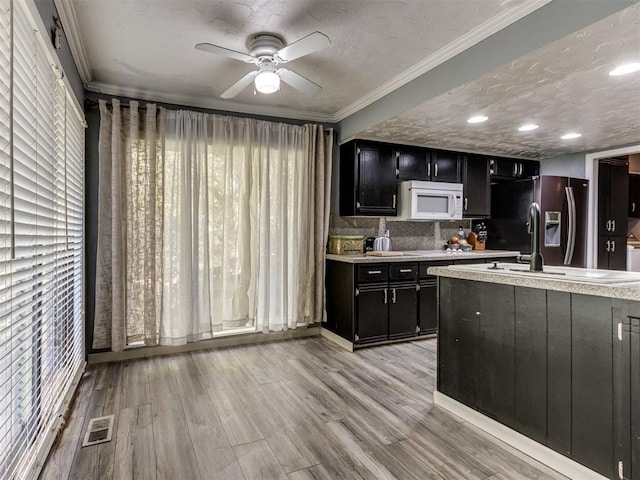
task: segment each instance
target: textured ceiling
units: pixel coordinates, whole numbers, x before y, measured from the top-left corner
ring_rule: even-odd
[[[396,88],[400,89],[377,102],[393,101],[405,84],[416,77],[427,78],[433,68],[490,36],[509,39],[499,46],[508,52],[511,43],[524,46],[519,25],[509,25],[523,17],[541,23],[540,34],[534,29],[535,38],[554,40],[543,20],[548,7],[567,5],[566,11],[603,4],[608,12],[621,11],[485,74],[490,66],[459,82],[452,81],[434,95],[422,94],[416,102],[372,118],[347,135],[444,148],[535,158],[543,158],[640,142],[640,73],[614,78],[606,74],[617,63],[624,60],[640,61],[640,1],[622,11],[629,1],[575,0],[355,0],[333,1],[307,0],[56,0],[82,78],[89,91],[222,110],[341,123],[341,127],[361,113],[366,117],[368,104],[378,113],[382,112],[374,102]],[[324,87],[316,96],[303,95],[285,84],[276,95],[254,95],[251,86],[235,99],[223,100],[218,96],[254,67],[246,63],[193,49],[195,44],[205,42],[245,52],[248,37],[263,31],[279,34],[290,44],[314,31],[321,31],[332,40],[328,49],[292,61],[286,66]],[[474,113],[484,113],[491,118],[484,124],[468,125],[465,120]],[[524,122],[538,122],[540,129],[525,133],[516,130]],[[569,141],[560,140],[561,133],[577,129],[583,137]],[[601,13],[588,23],[605,16]]]
[[[139,95],[145,98],[164,98],[223,109],[238,110],[238,106],[265,106],[302,112],[299,116],[309,118],[319,115],[330,117],[426,58],[477,28],[486,28],[486,23],[522,7],[524,0],[416,0],[412,1],[364,0],[338,1],[290,0],[228,1],[193,0],[69,0],[74,11],[79,35],[90,71],[86,80],[89,90]],[[277,33],[290,44],[316,30],[323,32],[332,42],[330,48],[290,62],[287,66],[323,87],[322,93],[314,96],[306,96],[285,85],[277,95],[254,95],[251,86],[233,100],[227,101],[216,98],[243,75],[256,68],[249,64],[193,49],[196,43],[206,42],[243,52],[247,52],[246,41],[253,34],[264,31]]]
[[[567,153],[601,149],[640,141],[640,72],[613,78],[607,74],[617,64],[626,60],[640,61],[640,4],[637,4],[483,76],[379,124],[363,133],[367,137],[468,151],[496,153],[534,158],[542,158]],[[477,113],[485,114],[490,120],[480,124],[467,124],[466,119]],[[519,132],[516,128],[525,123],[537,123],[541,128],[528,132]],[[572,140],[560,140],[560,135],[570,131],[580,132],[582,137]]]

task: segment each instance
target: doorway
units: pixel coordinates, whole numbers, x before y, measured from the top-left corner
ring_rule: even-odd
[[[587,268],[597,268],[598,264],[598,217],[599,213],[598,200],[598,172],[599,160],[603,159],[628,155],[640,154],[640,144],[631,146],[586,154],[585,159],[585,175],[592,186],[589,193],[589,207],[588,224],[587,247]]]

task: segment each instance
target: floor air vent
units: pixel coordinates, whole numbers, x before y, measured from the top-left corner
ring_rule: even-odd
[[[90,419],[83,441],[82,447],[108,442],[111,440],[114,421],[114,415],[108,415],[110,416],[98,417]]]

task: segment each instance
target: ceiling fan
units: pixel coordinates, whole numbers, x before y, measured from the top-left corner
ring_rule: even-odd
[[[201,43],[194,45],[197,50],[218,54],[249,63],[253,63],[258,67],[257,71],[249,72],[219,96],[225,99],[232,98],[236,96],[253,81],[258,92],[267,94],[277,92],[280,88],[280,80],[305,94],[315,94],[322,90],[320,86],[295,72],[286,68],[277,68],[278,64],[283,64],[301,57],[327,48],[331,42],[327,36],[319,32],[315,32],[289,45],[278,35],[270,33],[260,33],[251,37],[248,42],[249,53],[247,54],[208,43]]]

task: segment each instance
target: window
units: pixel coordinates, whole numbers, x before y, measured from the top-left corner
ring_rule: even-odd
[[[35,470],[55,432],[55,423],[64,407],[63,402],[83,366],[83,178],[84,122],[74,106],[46,47],[47,35],[37,32],[30,8],[20,0],[0,0],[0,477],[7,478],[34,476]]]

